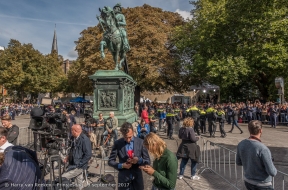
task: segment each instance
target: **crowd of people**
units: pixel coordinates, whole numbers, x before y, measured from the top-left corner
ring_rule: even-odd
[[[87,169],[92,155],[92,150],[100,148],[107,145],[112,147],[111,153],[108,155],[109,159],[108,164],[118,171],[118,190],[144,189],[144,182],[141,170],[154,177],[152,190],[166,189],[173,190],[176,188],[177,178],[179,180],[183,179],[186,166],[189,160],[191,161],[191,180],[197,180],[201,178],[196,175],[197,167],[200,157],[200,148],[197,144],[200,135],[206,133],[206,122],[208,122],[209,137],[215,137],[216,127],[216,122],[219,123],[221,137],[226,138],[226,133],[224,127],[224,123],[229,123],[233,126],[229,132],[232,132],[234,125],[240,129],[240,133],[244,133],[238,125],[240,118],[246,117],[249,122],[248,128],[250,133],[250,138],[244,143],[241,142],[237,151],[237,164],[242,165],[247,172],[245,182],[247,189],[261,186],[270,187],[271,181],[269,176],[276,175],[274,166],[270,159],[271,153],[266,149],[264,145],[259,145],[262,129],[261,119],[263,115],[256,114],[256,119],[254,112],[250,113],[255,108],[248,101],[247,103],[225,104],[214,105],[210,104],[195,104],[190,106],[175,104],[152,104],[135,105],[135,111],[139,118],[139,123],[136,127],[126,121],[120,128],[121,138],[118,138],[118,118],[111,111],[108,118],[104,118],[101,112],[98,118],[87,117],[84,123],[76,123],[75,117],[78,109],[69,109],[62,105],[48,106],[46,112],[51,113],[60,112],[65,116],[68,128],[68,135],[70,139],[70,153],[63,158],[62,162],[68,164],[66,171],[62,175],[62,184],[69,183],[74,177],[78,189],[83,189],[83,171]],[[11,165],[21,165],[21,160],[29,157],[31,172],[35,174],[36,178],[25,177],[22,170],[16,177],[12,175],[8,175],[3,182],[0,177],[0,188],[8,181],[12,183],[46,183],[40,179],[39,171],[41,173],[37,165],[37,158],[34,157],[32,152],[22,147],[16,146],[19,132],[19,128],[11,123],[12,117],[8,114],[3,114],[2,119],[2,123],[3,127],[0,127],[0,176],[4,175],[2,171],[6,172],[14,166]],[[260,158],[269,164],[270,170],[268,171],[257,163],[250,163],[246,160],[248,152],[240,147],[246,147],[247,143],[252,143],[250,153],[254,147],[259,151],[266,150]],[[181,141],[176,154],[170,151],[165,141],[157,134],[161,131],[167,133],[168,140],[174,138],[172,136],[176,127],[178,131],[178,137]],[[257,164],[257,171],[262,169],[261,174],[261,179],[255,178],[251,168],[253,164]],[[269,104],[270,121],[277,110],[277,106]],[[14,159],[13,155],[20,154],[20,160]],[[254,105],[264,106],[258,102]],[[277,118],[274,123],[272,122],[276,128]],[[83,114],[87,113],[84,106]],[[182,126],[180,123],[181,119],[183,122]],[[178,160],[181,160],[179,167]],[[159,125],[155,124],[159,121]],[[35,187],[29,189],[36,189]]]
[[[221,135],[224,139],[227,135],[226,131],[229,132],[233,132],[235,125],[239,130],[241,134],[244,131],[239,127],[238,123],[248,123],[252,120],[257,120],[270,125],[275,129],[278,124],[286,125],[288,118],[288,104],[279,104],[272,102],[268,102],[264,103],[257,100],[253,102],[247,101],[247,102],[215,104],[205,103],[198,103],[190,105],[176,103],[170,104],[145,103],[140,105],[136,102],[135,107],[135,111],[141,118],[145,120],[145,123],[150,125],[150,131],[156,131],[164,126],[168,136],[170,138],[175,126],[179,126],[180,121],[187,117],[192,117],[195,122],[195,131],[198,135],[208,133],[214,138],[218,122]],[[154,120],[150,118],[155,118],[159,119],[159,126],[154,125]],[[226,124],[231,125],[231,129],[224,131],[224,125]],[[206,128],[207,124],[208,122],[208,131]],[[166,123],[168,127],[165,127]]]

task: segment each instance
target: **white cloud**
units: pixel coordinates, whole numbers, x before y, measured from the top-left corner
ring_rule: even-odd
[[[69,51],[67,57],[68,55],[68,59],[74,59],[78,57],[78,54],[75,50],[75,46],[73,49]]]
[[[183,11],[179,9],[175,9],[177,10],[175,12],[179,14],[185,19],[188,19],[186,18],[191,19],[192,19],[193,16],[191,15],[189,11]]]

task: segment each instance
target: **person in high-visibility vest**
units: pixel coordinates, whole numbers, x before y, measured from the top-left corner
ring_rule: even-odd
[[[166,110],[169,112],[166,115],[166,120],[168,127],[167,133],[167,137],[172,140],[173,140],[173,136],[172,138],[173,132],[173,124],[176,123],[177,119],[176,121],[176,114],[174,114],[174,111],[170,108]]]
[[[163,116],[163,112],[164,110],[162,105],[160,105],[157,110],[157,112],[159,120],[159,129],[157,130],[161,130],[163,122],[163,118],[164,120]]]
[[[200,118],[199,116],[200,122],[200,129],[203,135],[204,134],[206,133],[206,113],[204,109],[202,108],[200,108]]]
[[[225,112],[222,108],[218,108],[216,114],[217,112],[217,119],[219,123],[219,127],[221,135],[221,137],[225,138],[227,136],[225,130],[224,131],[225,116]]]
[[[210,137],[214,137],[215,138],[216,125],[216,121],[217,117],[216,110],[214,109],[212,104],[210,104],[208,110],[207,108],[206,113],[208,121],[208,128],[210,135]]]
[[[195,106],[197,105],[193,105],[190,109],[191,117],[193,118],[194,122],[194,130],[199,136],[200,134],[200,129],[199,131],[200,123],[200,119],[199,121],[200,114],[199,109]]]
[[[180,121],[182,117],[182,113],[180,108],[178,107],[180,106],[176,106],[176,109],[175,107],[174,112],[176,116],[176,121],[177,119],[176,124],[176,130],[179,130],[180,128]]]

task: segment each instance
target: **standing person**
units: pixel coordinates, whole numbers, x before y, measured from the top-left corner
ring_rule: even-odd
[[[217,118],[216,110],[213,108],[212,104],[210,104],[208,109],[206,110],[206,114],[208,121],[208,128],[210,135],[210,137],[214,137],[215,138],[216,127],[217,127],[215,122]]]
[[[104,132],[105,120],[103,117],[103,114],[101,113],[99,113],[99,119],[97,121],[96,130],[95,128],[96,144],[96,148],[100,149],[99,148],[101,144],[102,146],[102,136]]]
[[[261,141],[261,136],[263,132],[262,127],[262,121],[252,120],[248,125],[248,129],[251,136],[247,139],[243,140],[239,143],[237,147],[236,164],[240,166],[243,166],[245,179],[244,177],[245,186],[249,190],[273,190],[272,183],[272,177],[276,175],[277,171],[273,163],[271,153],[269,149]]]
[[[145,104],[143,111],[142,109],[141,118],[142,119],[144,119],[145,120],[146,124],[149,124],[149,117],[148,112],[148,108]]]
[[[155,125],[156,119],[154,114],[154,110],[151,110],[149,116],[149,122],[150,128],[150,132],[152,132],[156,133],[157,129],[157,127]]]
[[[177,172],[178,162],[176,157],[174,153],[169,150],[168,149],[166,144],[158,135],[154,133],[150,133],[145,137],[144,141],[144,145],[152,155],[154,159],[153,166],[147,165],[140,167],[143,171],[150,175],[154,177],[152,190],[175,190],[176,183],[177,179]]]
[[[234,125],[240,130],[240,134],[244,133],[243,132],[243,130],[239,127],[238,123],[238,119],[239,111],[237,107],[233,107],[232,118],[232,127],[230,131],[228,131],[228,133],[232,133],[233,129],[234,129]]]
[[[164,112],[163,107],[164,106],[160,105],[157,110],[158,115],[159,119],[159,132],[162,128],[163,120],[163,110]]]
[[[275,106],[276,105],[272,104],[269,111],[270,114],[271,128],[276,128],[277,122],[277,112],[275,108]]]
[[[16,125],[14,125],[11,123],[11,119],[10,115],[6,115],[2,117],[2,123],[3,127],[4,127],[8,130],[8,134],[7,138],[8,142],[14,145],[18,144],[17,143],[17,141],[19,134],[19,127]]]
[[[144,190],[144,185],[142,173],[138,166],[145,165],[150,165],[150,160],[149,155],[147,149],[143,145],[143,140],[137,137],[134,137],[133,126],[127,122],[122,125],[120,130],[122,134],[123,138],[116,141],[113,146],[109,159],[108,164],[112,167],[119,171],[118,176],[118,182],[121,186],[118,187],[118,190]],[[119,162],[116,161],[118,156]]]
[[[252,108],[252,104],[248,104],[247,107],[247,118],[248,124],[252,119],[253,112]]]
[[[167,137],[172,140],[175,139],[172,137],[173,133],[173,126],[176,122],[177,121],[176,119],[176,115],[174,114],[172,109],[170,108],[169,107],[168,112],[166,116],[166,121],[168,126],[167,133]]]
[[[200,120],[200,127],[202,134],[205,134],[206,132],[206,113],[203,108],[200,108],[200,118],[199,116]]]
[[[200,148],[196,143],[199,139],[199,137],[196,137],[195,134],[193,127],[194,127],[194,120],[191,118],[185,118],[183,122],[183,127],[180,128],[178,136],[182,141],[178,149],[177,154],[177,159],[181,158],[180,170],[179,177],[177,178],[182,179],[183,177],[185,168],[190,158],[191,162],[191,179],[200,179],[200,177],[196,176],[196,170],[200,155]]]
[[[136,111],[137,117],[138,119],[139,116],[139,112],[140,108],[138,102],[136,102],[134,108],[135,113]]]
[[[199,131],[200,126],[200,122],[199,118],[200,116],[200,112],[198,108],[195,106],[197,105],[193,105],[191,109],[190,107],[191,117],[193,118],[194,122],[194,130],[199,136],[200,134],[200,129]]]
[[[221,137],[225,138],[227,136],[224,129],[225,117],[225,111],[223,109],[219,108],[218,107],[217,113],[216,111],[218,117],[217,119],[219,123],[219,127],[221,135]],[[229,115],[232,116],[234,115]]]

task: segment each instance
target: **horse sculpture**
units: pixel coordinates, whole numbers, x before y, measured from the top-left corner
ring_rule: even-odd
[[[114,11],[109,7],[105,7],[101,10],[100,8],[101,14],[101,18],[97,17],[104,31],[104,36],[101,42],[100,43],[100,48],[101,56],[104,60],[105,56],[104,49],[107,48],[112,53],[114,62],[115,64],[115,70],[117,70],[121,69],[123,65],[127,68],[126,59],[126,53],[128,50],[124,48],[122,35],[120,30],[118,24]],[[104,28],[102,24],[105,26],[106,30]]]

